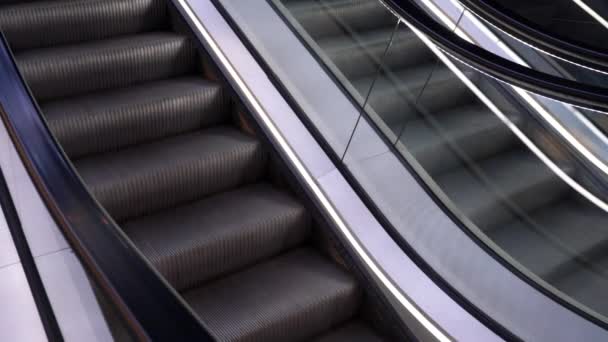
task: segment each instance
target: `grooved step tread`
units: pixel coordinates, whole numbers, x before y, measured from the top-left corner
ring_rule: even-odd
[[[330,332],[318,338],[313,339],[312,341],[317,342],[380,342],[385,340],[379,336],[367,326],[359,321],[354,320],[334,329]]]
[[[26,50],[15,54],[18,66],[36,98],[40,101],[81,94],[99,90],[129,86],[142,82],[164,79],[182,75],[194,71],[196,64],[196,54],[193,44],[187,36],[169,32],[152,32],[66,46]]]
[[[470,104],[475,102],[470,91],[466,86],[449,68],[436,66],[431,63],[401,70],[395,73],[388,73],[377,78],[374,83],[374,88],[370,94],[370,103],[373,108],[379,108],[382,112],[399,111],[404,101],[415,101],[419,107],[424,108],[432,114],[438,111],[446,110],[457,106]],[[367,80],[360,80],[362,89],[368,89],[371,82]]]
[[[180,133],[184,133],[226,121],[230,106],[230,101],[222,86],[218,83],[198,77],[182,77],[178,78],[145,83],[126,88],[113,89],[86,95],[44,103],[41,108],[46,117],[51,129],[68,155],[74,159],[88,154],[106,152],[131,145]]]
[[[431,63],[409,68],[395,72],[387,72],[375,77],[358,78],[353,84],[362,97],[368,99],[366,108],[374,111],[391,127],[398,126],[404,122],[418,118],[422,110],[426,113],[432,115],[445,111],[451,108],[470,105],[472,100],[470,92],[454,73],[444,67],[436,67]]]
[[[429,174],[444,172],[455,167],[463,165],[463,160],[480,160],[509,149],[516,144],[517,139],[505,124],[489,110],[482,106],[470,106],[451,109],[435,116],[422,118],[406,122],[403,127],[400,138],[403,147],[408,151],[413,154]],[[479,143],[483,141],[493,141],[490,144]]]
[[[590,259],[599,256],[605,256],[608,243],[608,218],[600,209],[591,207],[572,199],[566,199],[561,201],[531,212],[525,220],[521,219],[491,230],[488,233],[503,249],[528,268],[545,279],[556,279],[561,273],[568,272],[567,268],[572,266],[574,258]]]
[[[168,16],[166,3],[162,0],[99,0],[29,1],[13,1],[8,7],[6,1],[0,2],[0,27],[11,44],[12,49],[17,50],[46,47],[56,45],[81,42],[149,31],[163,29],[166,25],[166,21]]]
[[[75,162],[76,167],[91,191],[97,199],[115,219],[119,221],[194,200],[200,197],[246,184],[260,177],[265,168],[266,154],[258,140],[229,127],[216,127],[128,148],[115,153],[109,153],[88,157]]]
[[[382,5],[379,2],[371,0],[360,0],[356,1],[342,0],[325,0],[320,2],[304,1],[299,1],[289,2],[286,4],[292,14],[311,36],[319,38],[344,34],[346,32],[366,32],[364,31],[384,28],[393,28],[398,20]]]
[[[504,152],[493,157],[482,161],[477,161],[473,167],[478,173],[463,167],[437,176],[436,180],[443,190],[466,216],[483,229],[512,218],[514,212],[506,206],[511,205],[517,210],[523,213],[543,206],[560,197],[570,188],[532,153],[522,147],[508,152]]]
[[[311,249],[301,248],[290,252],[240,272],[213,282],[206,286],[184,293],[184,298],[200,316],[202,320],[214,333],[218,341],[302,341],[316,336],[353,316],[358,304],[359,291],[352,277]]]
[[[396,70],[419,64],[424,64],[432,61],[433,56],[421,40],[417,38],[411,30],[399,30],[393,35],[393,29],[381,29],[362,33],[356,36],[340,36],[324,38],[318,42],[324,52],[349,79],[365,77],[370,77],[378,71],[379,65],[388,70]],[[387,47],[391,43],[390,49]]]
[[[191,288],[211,279],[253,264],[302,243],[310,232],[310,218],[302,205],[290,196],[265,184],[254,184],[212,196],[193,203],[122,223],[124,231],[154,265],[169,281],[176,289],[181,290]]]

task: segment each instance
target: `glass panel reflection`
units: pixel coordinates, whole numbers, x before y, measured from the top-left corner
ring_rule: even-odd
[[[320,47],[315,52],[345,90],[361,106],[363,118],[353,129],[354,143],[349,146],[344,161],[354,174],[367,179],[382,177],[381,167],[369,166],[373,159],[379,160],[392,150],[379,150],[377,154],[361,153],[369,123],[375,125],[402,160],[413,167],[426,184],[460,220],[464,225],[527,275],[572,304],[602,319],[608,314],[608,301],[601,291],[608,286],[607,260],[608,226],[606,179],[581,150],[589,136],[574,121],[586,116],[601,131],[608,127],[605,115],[582,110],[576,114],[568,104],[553,102],[501,83],[449,57],[413,31],[403,22],[397,23],[381,3],[371,0],[309,0],[274,0],[295,23],[309,45]],[[463,29],[472,22],[461,13],[454,15],[457,29]],[[583,78],[589,75],[572,73],[570,78]],[[400,213],[385,213],[390,221]],[[400,181],[383,179],[377,182]],[[554,67],[550,72],[559,75]],[[566,133],[560,130],[567,126]]]
[[[608,29],[602,21],[608,18],[608,7],[605,2],[594,0],[585,0],[584,2],[568,0],[537,0],[533,1],[509,0],[493,0],[502,7],[516,14],[533,25],[540,27],[548,33],[576,42],[605,50],[608,45]]]

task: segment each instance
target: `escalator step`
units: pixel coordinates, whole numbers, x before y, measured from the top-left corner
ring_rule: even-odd
[[[353,85],[363,99],[367,99],[367,107],[371,107],[387,124],[391,125],[400,124],[408,120],[416,118],[417,111],[415,105],[417,96],[427,80],[432,69],[432,65],[428,66],[425,65],[399,73],[388,72],[383,74],[360,78],[354,81]],[[407,85],[402,80],[403,77],[408,77]]]
[[[315,342],[381,342],[385,340],[379,336],[367,326],[356,320],[334,329],[322,336],[312,340]]]
[[[386,29],[361,33],[358,37],[346,36],[341,36],[325,38],[319,42],[324,52],[348,78],[371,76],[378,71],[378,65],[382,64],[383,67],[389,70],[394,70],[432,61],[432,54],[420,39],[410,30],[399,30],[393,38],[393,29]],[[390,49],[386,49],[391,42]]]
[[[14,50],[47,47],[60,44],[83,42],[88,40],[103,39],[120,35],[139,33],[147,31],[163,29],[167,20],[167,7],[164,0],[91,0],[35,1],[29,2],[18,0],[7,2],[14,4],[10,7],[3,8],[0,12],[0,26]],[[6,5],[7,1],[1,1],[0,5]]]
[[[353,278],[313,250],[305,249],[298,249],[202,287],[185,293],[184,298],[200,316],[203,321],[215,334],[218,341],[302,341],[314,337],[347,320],[355,314],[358,305],[360,293]]]
[[[599,313],[607,312],[608,308],[608,296],[606,296],[606,279],[608,276],[608,257],[604,252],[603,256],[593,260],[593,265],[585,264],[578,264],[578,268],[572,269],[570,274],[564,275],[559,279],[555,280],[555,287],[575,300],[583,303],[591,309]]]
[[[367,76],[373,75],[377,71],[385,50],[390,40],[392,33],[391,29],[385,29],[365,33],[359,37],[348,36],[344,35],[333,36],[323,39],[318,42],[323,52],[327,55],[343,74],[349,78]]]
[[[404,125],[400,139],[403,147],[413,155],[429,174],[435,174],[439,172],[445,172],[457,166],[463,166],[463,160],[473,160],[484,159],[508,149],[516,143],[517,139],[505,124],[486,107],[473,105],[466,107],[455,108],[438,114],[430,118],[422,118],[408,122]],[[480,141],[492,141],[492,144],[481,144]]]
[[[432,114],[452,108],[464,105],[470,105],[473,99],[469,90],[457,76],[446,67],[437,67],[432,63],[401,70],[395,73],[389,72],[377,78],[371,77],[358,79],[354,84],[362,96],[368,99],[368,105],[390,126],[402,124],[407,121],[418,118],[419,110],[423,109],[428,113]],[[433,101],[424,101],[432,97]],[[369,90],[373,83],[373,90]]]
[[[173,79],[151,82],[126,88],[114,89],[72,98],[63,99],[45,103],[41,106],[51,129],[68,155],[74,159],[87,154],[104,152],[158,138],[191,131],[225,121],[228,117],[230,101],[221,84],[198,77],[182,77]]]
[[[126,233],[160,272],[180,291],[199,285],[204,281],[253,264],[302,243],[310,232],[310,219],[304,207],[288,195],[264,184],[256,184],[209,197],[194,203],[126,222],[122,226]]]
[[[437,176],[436,180],[448,196],[463,212],[467,216],[482,229],[503,222],[513,219],[513,209],[508,209],[507,203],[522,213],[539,208],[550,203],[564,194],[569,188],[559,177],[533,154],[522,147],[478,162],[473,167],[478,173],[463,167]]]
[[[355,2],[348,0],[324,0],[320,1],[291,1],[286,4],[292,14],[311,36],[315,38],[326,37],[334,35],[340,35],[346,32],[359,32],[384,28],[393,28],[397,22],[397,18],[391,14],[382,4],[374,0],[359,0]]]
[[[513,257],[536,274],[546,279],[557,280],[561,274],[567,273],[570,269],[575,268],[575,258],[591,260],[589,259],[599,256],[604,256],[608,242],[608,229],[604,220],[605,214],[601,209],[590,206],[571,199],[566,199],[529,213],[525,220],[521,219],[491,230],[487,234]]]
[[[259,178],[265,169],[266,153],[258,140],[229,127],[218,127],[195,132],[125,149],[118,152],[88,157],[75,162],[78,171],[96,198],[117,221],[142,215],[198,199],[198,198],[249,183]]]
[[[196,66],[196,53],[193,45],[187,36],[164,32],[135,35],[67,46],[26,50],[15,55],[20,69],[38,101],[87,93],[98,90],[129,86],[137,83],[174,77],[193,71]]]

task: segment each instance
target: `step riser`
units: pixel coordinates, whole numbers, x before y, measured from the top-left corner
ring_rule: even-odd
[[[417,64],[424,64],[431,61],[433,57],[429,50],[416,38],[405,40],[399,40],[398,35],[387,52],[387,46],[390,40],[391,32],[387,32],[386,41],[370,45],[365,45],[358,47],[355,45],[351,48],[338,51],[328,51],[329,58],[335,63],[339,70],[351,80],[362,77],[369,77],[378,72],[380,64],[385,72],[394,71],[411,67]]]
[[[505,200],[513,207],[509,207],[501,202],[492,202],[487,206],[467,215],[480,227],[489,227],[505,223],[513,220],[515,213],[525,214],[549,204],[567,193],[568,189],[558,178],[555,178],[527,188],[522,192],[512,195]]]
[[[477,136],[472,136],[455,143],[455,148],[447,144],[443,144],[432,149],[426,149],[422,151],[417,151],[416,158],[430,175],[451,170],[457,167],[464,165],[463,159],[467,158],[471,160],[488,157],[500,152],[504,148],[514,144],[513,138],[511,132],[499,131],[492,136],[496,144],[479,145]],[[459,149],[459,155],[455,152]],[[407,140],[407,137],[400,140]]]
[[[377,113],[389,123],[402,122],[420,117],[422,117],[421,110],[433,116],[442,111],[455,108],[459,106],[468,104],[472,100],[470,92],[462,82],[455,78],[435,83],[432,78],[425,87],[425,83],[408,85],[407,80],[395,80],[395,84],[399,84],[399,88],[395,88],[383,90],[377,87],[373,88],[369,95],[368,105]]]
[[[444,172],[448,172],[453,169],[465,166],[467,161],[472,162],[491,157],[516,145],[517,141],[512,132],[506,126],[499,124],[496,126],[474,132],[464,136],[455,137],[450,135],[449,129],[442,132],[447,136],[436,135],[436,144],[420,148],[415,149],[411,151],[428,173],[432,175]],[[401,136],[401,142],[407,149],[409,140],[408,135],[409,131],[405,130]],[[489,141],[491,140],[493,144],[480,144],[479,141]],[[440,122],[435,124],[441,129],[443,128]]]
[[[326,37],[334,35],[340,35],[351,31],[360,32],[368,30],[373,30],[385,28],[391,28],[396,25],[397,19],[385,8],[377,2],[362,1],[360,5],[342,6],[332,5],[330,1],[328,6],[316,6],[312,9],[304,10],[300,9],[293,12],[292,13],[300,24],[305,28],[308,34],[315,38]]]
[[[215,332],[218,341],[306,341],[347,320],[355,315],[361,295],[352,278],[313,252],[302,250],[296,250],[234,275],[220,280],[200,289],[185,293],[184,297],[200,315],[204,323]],[[315,280],[315,274],[324,276]],[[233,304],[228,308],[225,303]],[[324,282],[317,281],[325,278]]]
[[[140,249],[173,286],[180,291],[190,289],[212,279],[239,270],[301,244],[310,235],[310,219],[304,207],[288,196],[277,192],[267,185],[255,185],[227,193],[216,195],[183,207],[124,223],[122,227]],[[167,229],[171,229],[175,236],[189,236],[194,237],[186,240],[179,240],[166,236]],[[240,216],[236,217],[231,212],[238,212]],[[174,250],[166,246],[175,246]]]
[[[30,53],[26,55],[18,54],[16,56],[19,67],[35,96],[40,101],[78,95],[106,89],[124,87],[147,81],[158,80],[182,75],[195,70],[197,61],[195,48],[188,38],[181,36],[175,36],[170,38],[164,38],[135,46],[127,44],[113,48],[106,44],[104,49],[82,53],[72,50],[54,49],[53,53],[48,56],[38,56]]]
[[[164,151],[155,162],[138,160],[136,154],[140,153],[138,149],[134,149],[115,158],[107,159],[84,159],[76,163],[76,167],[96,198],[117,221],[135,217],[195,200],[202,197],[250,183],[260,178],[265,170],[267,156],[259,142],[251,140],[245,144],[231,150],[197,156],[190,150],[187,157],[179,157],[180,151]],[[152,146],[149,147],[146,153],[151,153]]]
[[[30,2],[24,5],[22,1],[9,1],[21,5],[0,11],[0,26],[14,50],[47,47],[55,45],[74,43],[154,30],[159,30],[165,27],[167,23],[167,11],[165,1],[161,0],[82,0],[78,1],[60,1]],[[2,2],[0,6],[7,4]]]
[[[42,107],[51,129],[70,158],[77,158],[95,153],[112,151],[132,145],[191,131],[227,121],[229,118],[230,100],[223,88],[219,86],[195,89],[184,89],[183,95],[164,98],[160,96],[149,96],[146,102],[123,105],[119,102],[115,107],[97,109],[94,103],[116,101],[116,97],[100,97],[50,103]]]

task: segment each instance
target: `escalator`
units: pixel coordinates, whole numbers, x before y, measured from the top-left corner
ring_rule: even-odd
[[[606,70],[603,66],[606,60],[605,46],[608,41],[608,27],[605,23],[605,18],[608,13],[605,3],[594,1],[579,2],[570,0],[556,1],[537,0],[532,2],[526,1],[478,0],[462,0],[465,6],[489,23],[488,28],[503,40],[505,44],[526,60],[535,69],[583,84],[593,85],[604,89],[607,83]],[[579,109],[599,129],[606,133],[608,127],[605,115]]]
[[[563,293],[602,314],[608,313],[608,301],[604,295],[608,263],[608,214],[576,191],[533,153],[498,116],[482,103],[448,67],[435,56],[416,34],[403,24],[397,30],[392,15],[384,6],[373,0],[346,1],[342,0],[286,0],[274,2],[309,45],[336,76],[355,101],[359,103],[392,144],[413,164],[418,164],[454,206],[460,217],[470,221],[499,248],[530,272]],[[510,116],[510,121],[519,127],[531,126],[520,116]],[[560,169],[573,178],[578,170],[565,163]],[[479,73],[464,72],[472,81],[480,77]]]
[[[221,341],[383,341],[389,335],[370,322],[377,321],[367,303],[371,300],[352,270],[353,266],[343,258],[338,244],[312,216],[304,201],[289,188],[272,153],[207,57],[196,45],[187,28],[167,2],[162,0],[61,0],[57,1],[3,1],[0,5],[0,26],[11,46],[16,61],[52,132],[92,194],[146,258],[181,295],[214,337]]]
[[[382,285],[407,298],[398,301],[426,330],[447,329],[434,337],[477,331],[458,322],[466,315],[492,334],[508,340],[550,335],[529,326],[531,313],[546,312],[545,323],[570,322],[562,331],[589,332],[589,340],[600,340],[608,312],[605,289],[608,284],[608,218],[602,181],[558,135],[546,128],[525,104],[481,72],[456,63],[462,55],[425,37],[404,19],[395,17],[395,3],[372,0],[260,0],[282,26],[267,25],[257,32],[249,22],[236,20],[234,6],[247,8],[242,1],[212,0],[252,53],[295,112],[305,119],[310,103],[349,102],[341,108],[356,114],[319,110],[334,126],[303,120],[330,155],[348,130],[346,146],[333,161],[381,224],[380,230],[416,268],[383,274],[389,253],[372,255],[379,268],[371,276],[317,211],[314,204],[238,97],[198,40],[196,31],[180,14],[197,6],[162,0],[7,0],[0,2],[0,29],[10,44],[14,58],[54,137],[90,192],[133,245],[120,247],[135,252],[133,246],[180,295],[179,305],[189,315],[194,314],[213,337],[221,341],[385,341],[420,335],[403,328],[400,308],[388,308],[391,298],[381,298]],[[264,48],[275,46],[255,37],[272,31],[272,26],[293,34],[290,48],[304,47],[305,56],[278,74]],[[316,98],[301,98],[305,89],[288,78],[300,62],[320,68],[300,68],[313,79],[335,81],[314,85]],[[595,108],[605,108],[597,96],[575,96],[594,89],[582,87],[560,95]],[[423,301],[419,300],[433,291],[421,290],[421,275],[435,285],[459,310],[448,309],[436,294]],[[83,219],[79,210],[63,213],[76,223]],[[501,294],[508,284],[524,284],[509,294]],[[408,293],[396,277],[412,283]],[[391,278],[379,284],[373,275]],[[545,94],[555,95],[558,88],[548,88]],[[124,337],[111,326],[117,340]],[[376,230],[371,244],[379,244]],[[388,164],[398,171],[385,173]],[[531,78],[511,78],[524,83]]]
[[[608,28],[583,10],[580,5],[575,2],[570,0],[554,1],[537,0],[532,2],[528,1],[514,1],[494,0],[497,4],[513,12],[537,26],[556,36],[565,38],[575,42],[579,42],[589,46],[605,49],[608,39]],[[601,4],[591,6],[591,9],[599,8],[597,14],[603,17],[607,14],[605,11],[605,5]],[[588,5],[592,5],[591,1]]]

